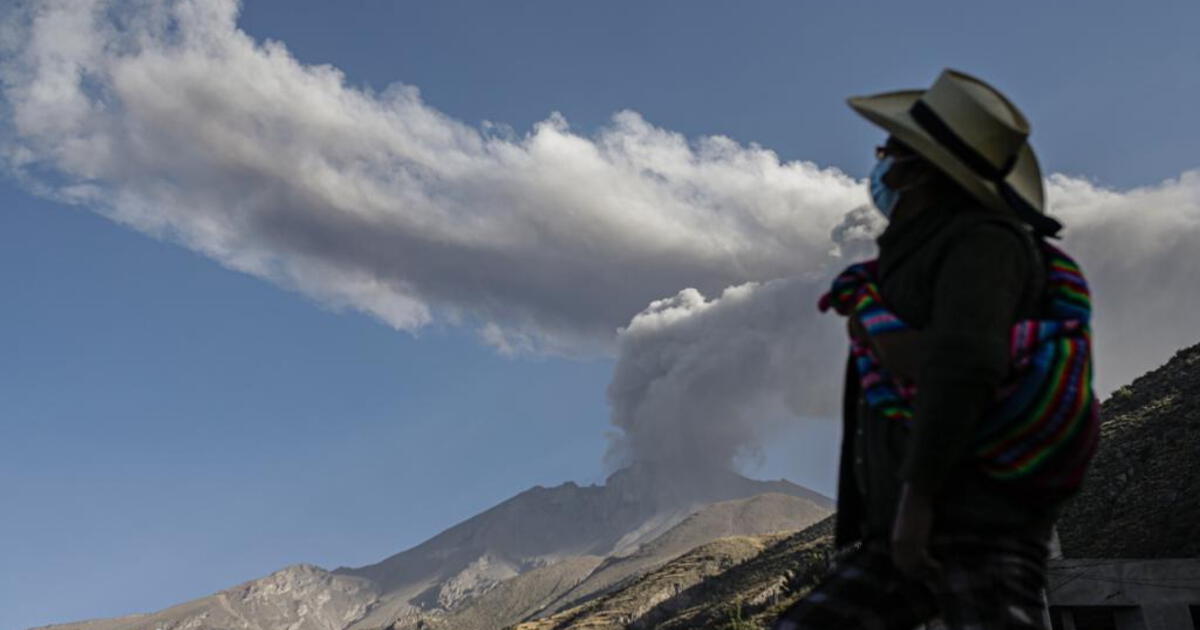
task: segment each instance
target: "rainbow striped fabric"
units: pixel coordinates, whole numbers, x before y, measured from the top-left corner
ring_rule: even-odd
[[[1041,246],[1048,269],[1043,318],[1020,320],[1010,330],[1011,377],[998,390],[997,400],[978,425],[973,451],[980,469],[993,479],[1020,484],[1051,497],[1068,495],[1077,489],[1097,444],[1099,432],[1098,404],[1093,393],[1090,321],[1090,291],[1078,264],[1059,248],[1042,241]],[[817,306],[824,312],[832,308],[842,315],[858,317],[869,338],[910,328],[884,305],[876,282],[877,266],[875,260],[851,265],[835,279],[829,292],[822,296]],[[868,343],[851,339],[851,351],[867,404],[886,420],[912,423],[917,385],[887,372]]]

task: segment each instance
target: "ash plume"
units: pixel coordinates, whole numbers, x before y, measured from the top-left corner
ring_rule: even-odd
[[[470,327],[501,353],[617,357],[609,394],[619,435],[610,454],[613,462],[664,461],[687,467],[729,467],[760,444],[782,416],[833,416],[844,350],[840,322],[815,314],[815,299],[840,266],[869,253],[881,220],[868,206],[864,182],[810,162],[783,162],[771,150],[717,136],[692,139],[651,124],[632,111],[617,112],[606,127],[588,137],[572,131],[564,116],[553,114],[524,134],[491,132],[504,125],[468,126],[423,103],[416,87],[398,83],[381,92],[351,86],[337,68],[298,62],[280,41],[256,41],[237,27],[239,4],[233,0],[48,0],[8,4],[0,16],[0,164],[32,192],[95,211],[134,230],[188,247],[227,267],[302,293],[329,307],[359,310],[410,334],[437,323]],[[1105,391],[1158,364],[1176,348],[1194,342],[1200,271],[1200,170],[1155,185],[1120,192],[1065,174],[1048,177],[1049,209],[1066,223],[1065,246],[1085,266],[1096,296],[1097,378]]]
[[[733,286],[711,300],[692,288],[653,303],[619,332],[618,359],[609,393],[615,424],[623,430],[610,448],[611,465],[665,457],[671,461],[734,466],[738,455],[755,450],[769,434],[780,409],[788,409],[793,417],[833,417],[838,411],[846,350],[841,318],[816,313],[815,303],[830,281],[830,273],[813,273],[767,282]],[[1127,191],[1108,190],[1083,179],[1054,174],[1046,182],[1051,212],[1066,224],[1062,246],[1081,263],[1093,292],[1097,390],[1101,397],[1166,360],[1178,349],[1195,343],[1200,336],[1193,323],[1200,301],[1200,171],[1188,171],[1177,179]],[[865,209],[856,209],[831,233],[830,243],[853,258],[873,256],[873,237],[883,226]]]
[[[611,353],[614,330],[651,301],[689,285],[712,291],[758,278],[783,276],[825,260],[825,237],[847,207],[865,202],[865,194],[851,177],[804,162],[783,163],[769,150],[713,136],[690,141],[626,110],[592,138],[574,134],[563,116],[552,114],[522,137],[465,125],[423,103],[416,87],[396,83],[381,93],[351,87],[337,68],[301,64],[281,42],[257,42],[236,27],[238,4],[232,0],[113,1],[48,0],[11,9],[4,22],[2,75],[4,87],[3,157],[9,169],[42,193],[92,209],[134,229],[180,243],[229,267],[307,294],[328,305],[362,310],[398,329],[413,332],[437,321],[472,326],[484,341],[504,351],[574,355]]]

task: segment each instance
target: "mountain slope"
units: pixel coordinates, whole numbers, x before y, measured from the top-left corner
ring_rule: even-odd
[[[698,630],[728,627],[733,619],[758,622],[770,617],[795,600],[823,574],[831,556],[833,518],[828,518],[797,533],[723,538],[698,547],[624,585],[619,589],[583,604],[548,617],[516,625],[513,630]]]
[[[603,561],[641,554],[651,567],[692,546],[729,533],[756,533],[779,527],[795,528],[829,513],[831,500],[787,481],[764,482],[721,471],[676,475],[646,464],[614,473],[603,486],[581,487],[571,482],[552,488],[535,487],[449,529],[422,544],[373,565],[329,571],[310,566],[292,567],[263,578],[152,614],[55,626],[57,630],[200,630],[233,628],[307,630],[368,630],[428,627],[436,623],[455,630],[493,630],[500,623],[511,623],[561,602],[572,601],[608,586],[603,580],[578,588]],[[680,531],[673,528],[713,504],[765,494],[773,496],[739,512],[715,511]],[[673,530],[678,541],[655,548],[659,555],[647,555],[648,543]],[[605,574],[622,580],[627,574],[610,570]],[[790,521],[779,520],[786,512],[793,515]],[[790,508],[770,507],[785,502]]]
[[[777,493],[768,493],[747,498],[715,503],[704,507],[686,517],[649,542],[640,545],[630,553],[602,558],[591,556],[575,557],[507,579],[481,595],[464,601],[448,611],[433,610],[404,620],[391,626],[397,630],[420,628],[456,630],[491,630],[540,614],[546,614],[590,600],[703,544],[727,536],[748,536],[801,529],[825,517],[830,512],[807,499]]]
[[[1102,406],[1101,444],[1080,493],[1067,507],[1058,525],[1065,557],[1152,558],[1200,556],[1200,461],[1200,344],[1177,352],[1169,362],[1115,392]],[[1155,535],[1130,535],[1135,532],[1151,532]]]
[[[356,569],[338,569],[336,573],[367,578],[381,588],[380,602],[348,630],[413,626],[439,613],[455,611],[501,583],[533,569],[551,566],[571,557],[624,555],[653,539],[707,504],[771,492],[802,497],[824,510],[832,504],[828,499],[787,481],[755,481],[729,472],[712,470],[683,476],[645,464],[615,472],[603,486],[578,486],[572,482],[552,488],[535,487],[441,533],[423,544],[369,566]]]
[[[325,630],[344,627],[361,618],[378,599],[378,589],[366,579],[337,575],[311,565],[296,565],[205,597],[172,607],[156,613],[112,619],[48,626],[56,630],[165,630],[252,629]]]
[[[563,596],[590,574],[605,559],[595,556],[582,556],[564,560],[556,564],[530,571],[500,583],[480,597],[468,602],[447,613],[426,615],[414,623],[392,626],[397,630],[408,628],[427,630],[490,630],[514,623],[548,607],[553,601]]]
[[[593,596],[607,591],[632,577],[654,568],[675,557],[716,539],[735,536],[753,536],[771,533],[796,531],[817,522],[828,515],[828,511],[805,499],[774,493],[768,493],[745,499],[722,502],[711,505],[689,516],[667,532],[627,556],[610,558],[576,587],[562,597],[553,608],[558,609],[568,602],[577,604]]]

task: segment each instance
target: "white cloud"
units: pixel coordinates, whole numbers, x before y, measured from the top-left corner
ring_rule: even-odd
[[[396,85],[381,93],[355,88],[333,67],[300,64],[279,42],[257,42],[236,28],[238,4],[232,0],[44,0],[7,9],[1,29],[0,160],[33,191],[88,207],[136,230],[181,243],[227,266],[301,292],[325,303],[368,313],[398,329],[412,331],[437,321],[474,327],[483,341],[506,353],[619,354],[611,391],[615,423],[641,442],[630,450],[681,458],[679,442],[701,446],[708,457],[722,462],[755,443],[770,409],[829,415],[837,401],[842,352],[839,322],[817,316],[812,303],[828,278],[850,258],[867,255],[880,219],[868,208],[862,182],[808,162],[782,162],[766,148],[712,136],[693,140],[650,124],[633,112],[620,112],[595,136],[578,135],[556,114],[521,136],[494,124],[475,129],[423,104],[415,87]],[[1200,236],[1200,174],[1193,172],[1157,186],[1121,192],[1060,175],[1049,178],[1051,209],[1067,223],[1066,247],[1080,258],[1096,288],[1100,383],[1107,389],[1163,361],[1175,347],[1193,343],[1200,259],[1190,249]]]
[[[176,240],[229,266],[302,291],[318,299],[368,312],[397,328],[411,331],[439,318],[474,326],[496,347],[568,354],[610,352],[615,329],[652,300],[688,285],[711,291],[753,279],[782,276],[823,264],[828,231],[848,208],[866,197],[851,177],[807,163],[782,163],[768,150],[713,137],[690,141],[623,111],[594,138],[574,134],[562,117],[554,114],[523,136],[479,130],[451,119],[423,103],[415,87],[395,85],[380,95],[351,87],[334,67],[300,65],[279,42],[257,43],[235,27],[237,4],[229,0],[186,0],[151,3],[52,0],[29,5],[8,17],[10,61],[4,65],[6,113],[4,152],[9,166],[33,185],[155,236]]]

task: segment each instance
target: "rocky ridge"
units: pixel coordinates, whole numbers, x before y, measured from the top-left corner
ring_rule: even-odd
[[[361,578],[334,574],[315,566],[302,564],[285,568],[261,579],[253,580],[202,598],[150,614],[44,627],[56,630],[175,630],[244,629],[330,630],[343,628],[363,617],[378,600],[379,592],[375,585]]]
[[[832,557],[832,537],[833,521],[832,517],[798,532],[724,538],[698,547],[597,599],[547,617],[515,625],[510,630],[695,630],[761,627],[796,600],[823,575]]]
[[[767,493],[747,498],[713,503],[691,514],[651,540],[624,554],[614,554],[606,557],[584,556],[546,566],[498,584],[495,588],[448,611],[428,611],[415,618],[407,618],[391,625],[396,630],[415,628],[466,630],[495,628],[523,619],[551,614],[603,596],[680,556],[714,540],[732,536],[749,536],[792,531],[826,517],[828,510],[817,508],[807,499],[776,493]]]

